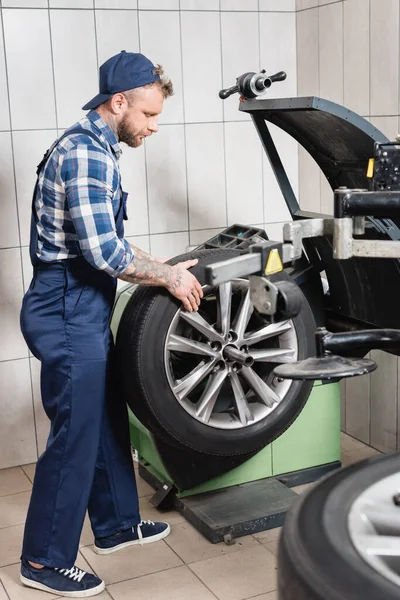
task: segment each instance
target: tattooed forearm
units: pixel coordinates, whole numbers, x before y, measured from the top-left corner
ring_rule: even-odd
[[[137,247],[131,244],[131,248],[133,249],[135,257],[140,258],[146,258],[153,261],[157,261],[156,260],[153,256]]]
[[[121,279],[133,283],[146,285],[166,287],[172,293],[181,285],[182,279],[182,274],[180,269],[176,267],[172,267],[164,263],[160,263],[149,258],[145,257],[142,258],[136,255],[134,259],[123,274],[118,277]]]

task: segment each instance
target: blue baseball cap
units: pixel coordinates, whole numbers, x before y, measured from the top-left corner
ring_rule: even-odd
[[[155,65],[142,54],[123,51],[112,57],[102,64],[99,70],[99,93],[95,97],[82,107],[83,111],[95,108],[110,98],[114,94],[136,88],[153,83],[159,79],[159,75],[154,74]]]

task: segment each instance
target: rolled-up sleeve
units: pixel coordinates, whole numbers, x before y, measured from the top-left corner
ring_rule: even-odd
[[[61,172],[61,177],[65,188],[66,200],[82,254],[93,267],[104,271],[115,277],[123,273],[134,258],[133,250],[127,241],[118,238],[113,210],[113,182],[118,175],[117,168],[113,160],[106,151],[92,143],[78,145],[70,149],[65,155]]]

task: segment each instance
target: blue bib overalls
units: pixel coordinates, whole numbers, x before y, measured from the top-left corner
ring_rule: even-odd
[[[44,410],[52,423],[46,449],[38,460],[25,529],[22,554],[25,559],[50,567],[69,568],[74,564],[78,550],[81,531],[87,508],[95,537],[105,537],[140,523],[136,484],[130,449],[127,408],[118,391],[118,384],[113,363],[113,344],[109,323],[116,290],[116,279],[104,272],[94,268],[82,257],[46,263],[38,258],[36,252],[38,237],[33,205],[31,236],[31,258],[34,269],[33,279],[23,301],[21,316],[21,329],[30,350],[41,362],[41,393]],[[126,216],[126,194],[122,192],[119,204],[114,209],[117,235],[122,240],[124,233],[123,221]],[[77,127],[66,134],[82,132],[102,143],[93,133]],[[49,157],[48,152],[38,167],[38,175]]]

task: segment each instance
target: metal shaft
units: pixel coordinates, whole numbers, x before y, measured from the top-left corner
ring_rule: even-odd
[[[226,346],[223,351],[224,357],[245,366],[250,366],[253,364],[254,360],[252,357],[232,346]]]

